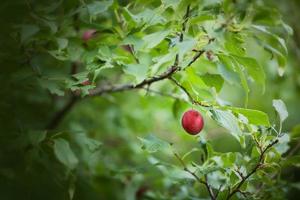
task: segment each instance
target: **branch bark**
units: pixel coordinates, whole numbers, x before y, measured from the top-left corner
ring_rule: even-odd
[[[78,100],[78,97],[72,95],[70,99],[61,110],[57,112],[51,120],[46,127],[47,130],[51,130],[57,127],[64,117],[72,108]]]

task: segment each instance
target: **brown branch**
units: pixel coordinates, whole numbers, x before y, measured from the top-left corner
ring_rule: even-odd
[[[258,162],[252,170],[245,176],[242,179],[235,188],[236,189],[231,190],[228,195],[226,199],[227,200],[229,200],[235,193],[240,192],[240,189],[241,187],[247,179],[255,173],[263,163],[264,161],[264,157],[266,152],[273,146],[278,143],[279,140],[277,139],[272,142],[261,152]]]
[[[109,93],[120,92],[137,89],[142,89],[146,86],[150,86],[153,83],[169,78],[175,73],[181,69],[178,65],[178,56],[176,56],[175,63],[173,66],[169,67],[166,71],[161,74],[160,75],[151,77],[144,80],[137,84],[128,84],[118,85],[107,87],[98,87],[89,91],[89,96],[98,96]],[[47,126],[47,129],[52,129],[56,127],[63,118],[65,114],[69,111],[78,99],[75,95],[73,95],[69,102],[56,114]],[[190,11],[190,4],[187,8],[186,12],[182,26],[182,30],[180,34],[180,41],[184,40],[183,39],[183,32],[185,32],[186,28],[186,24],[188,20]],[[190,65],[198,59],[204,52],[205,51],[199,51],[188,65],[189,66]],[[195,101],[192,102],[195,103],[199,105],[203,105]],[[132,53],[133,49],[130,49],[131,53]]]
[[[182,42],[183,40],[183,35],[186,30],[186,25],[188,21],[190,13],[190,5],[188,5],[186,11],[184,18],[184,20],[182,24],[182,32],[181,30],[179,41]]]
[[[77,97],[73,95],[72,95],[70,99],[62,109],[56,113],[49,123],[46,127],[47,130],[50,130],[56,128],[64,117],[72,108],[78,100],[78,97]]]
[[[184,69],[185,70],[193,64],[205,51],[204,50],[200,50],[199,52],[198,50],[196,54],[193,58]]]
[[[215,195],[216,200],[221,190],[223,185],[220,185]]]
[[[169,93],[164,93],[159,91],[153,90],[149,88],[142,88],[144,89],[148,92],[151,93],[166,97],[168,97],[176,100],[185,101],[185,100],[179,97]]]
[[[90,90],[90,96],[98,96],[107,93],[119,92],[136,89],[140,89],[147,85],[150,85],[155,82],[163,80],[169,77],[178,70],[178,68],[177,66],[173,66],[168,69],[168,70],[157,76],[151,77],[142,81],[139,83],[135,85],[136,84],[127,84],[116,86],[111,87],[107,88],[97,88]]]
[[[174,156],[176,157],[183,167],[183,170],[187,172],[193,176],[199,183],[205,185],[206,188],[212,200],[216,200],[216,198],[213,192],[213,191],[209,185],[207,181],[207,177],[205,175],[205,181],[201,180],[196,174],[197,173],[193,172],[187,168],[187,167],[184,162],[177,153],[174,152]]]

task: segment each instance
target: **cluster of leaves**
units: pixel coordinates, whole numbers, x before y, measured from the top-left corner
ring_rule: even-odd
[[[286,64],[287,48],[285,43],[286,35],[292,34],[291,28],[282,21],[272,8],[267,8],[262,1],[241,1],[227,0],[221,1],[199,0],[153,0],[145,1],[139,0],[130,2],[113,0],[103,1],[75,1],[40,4],[28,2],[31,14],[29,18],[15,27],[18,31],[14,36],[21,45],[24,63],[30,67],[37,83],[53,97],[54,116],[45,127],[38,127],[39,131],[28,130],[21,138],[24,142],[20,149],[24,149],[29,161],[25,160],[31,173],[52,163],[47,170],[54,175],[54,182],[67,185],[63,187],[67,192],[66,196],[71,199],[87,197],[94,198],[92,194],[100,193],[105,198],[120,198],[133,199],[143,197],[151,199],[229,199],[233,198],[248,199],[282,199],[286,189],[280,185],[285,183],[280,179],[282,156],[288,149],[289,135],[282,132],[282,123],[288,116],[284,103],[280,100],[273,100],[273,105],[278,115],[278,123],[271,124],[268,115],[261,111],[247,108],[249,95],[251,86],[265,93],[265,76],[264,67],[260,64],[261,55],[269,55],[272,62],[276,62],[278,75],[282,77]],[[154,128],[154,122],[147,121],[146,112],[141,113],[136,106],[139,97],[148,99],[147,104],[154,104],[150,119],[154,119],[153,112],[161,114],[151,95],[161,98],[165,96],[170,97],[168,112],[172,110],[176,120],[187,107],[195,107],[216,123],[237,142],[240,149],[236,151],[220,152],[215,150],[209,131],[193,140],[195,147],[179,152],[175,147],[178,142],[158,138],[156,133],[147,137],[139,137],[143,149],[138,144],[138,139],[130,133],[150,131],[135,121],[145,119],[148,126]],[[243,106],[236,106],[222,98],[223,87],[231,87],[231,92],[243,91]],[[71,108],[78,105],[81,101],[75,117],[68,119],[60,126],[67,130],[58,132],[58,126]],[[85,121],[82,116],[99,117],[95,110],[102,105],[103,111],[102,122],[98,124],[97,120]],[[129,147],[119,149],[120,155],[110,154],[109,150],[116,145],[122,145],[130,141]],[[84,31],[92,29],[96,31],[92,38],[86,41],[81,38]],[[80,185],[86,177],[89,185],[96,185],[94,193]],[[128,90],[135,90],[135,95],[114,96],[116,92],[124,92]],[[107,135],[111,132],[117,132],[122,143]],[[127,162],[124,158],[132,153],[143,158],[130,158]],[[112,108],[118,104],[124,104],[130,108]],[[121,109],[125,119],[115,118]],[[289,166],[296,158],[292,158],[284,163]],[[88,79],[92,84],[81,84]],[[107,99],[110,103],[103,102],[102,98]],[[86,101],[94,101],[89,106]],[[164,152],[159,155],[151,153]],[[124,191],[119,193],[110,190]],[[46,185],[53,184],[50,180]],[[167,117],[159,116],[161,120]]]

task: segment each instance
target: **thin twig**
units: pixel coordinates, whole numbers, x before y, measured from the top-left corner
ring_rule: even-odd
[[[86,97],[91,96],[99,96],[105,94],[117,92],[121,92],[131,90],[138,89],[142,89],[146,86],[149,86],[154,83],[171,77],[173,74],[180,70],[180,68],[178,65],[178,60],[175,59],[175,64],[167,69],[166,71],[157,76],[154,76],[146,79],[137,84],[129,84],[117,85],[106,87],[97,87],[93,89],[89,90],[89,95]],[[47,126],[47,128],[51,128],[52,129],[56,127],[63,118],[64,116],[72,107],[79,98],[73,95],[69,102],[56,114]],[[190,14],[190,6],[188,6],[186,12],[182,26],[182,30],[180,36],[180,41],[184,40],[183,39],[183,33],[184,33],[186,29],[186,25]],[[204,52],[204,50],[200,51],[199,51],[193,59],[188,66],[190,65],[198,59]],[[201,103],[193,100],[193,104],[194,103],[199,105],[206,106]],[[132,48],[131,51],[133,50]]]
[[[182,90],[188,97],[193,104],[205,107],[210,107],[211,105],[205,103],[200,101],[195,100],[185,87],[182,86],[175,78],[171,77],[169,77],[169,81],[170,80]]]
[[[197,61],[197,60],[205,51],[204,50],[200,50],[199,52],[198,50],[196,54],[193,58],[184,69],[185,70],[189,67],[196,61]]]
[[[240,189],[244,182],[257,171],[262,164],[263,164],[264,160],[265,153],[273,146],[278,143],[279,140],[277,139],[272,142],[264,149],[260,155],[258,162],[252,170],[245,176],[242,179],[235,188],[236,189],[231,190],[228,195],[226,199],[227,200],[229,200],[235,193],[240,192]]]
[[[89,91],[90,96],[98,96],[102,95],[106,93],[120,92],[130,90],[136,89],[140,89],[147,85],[150,85],[155,82],[163,80],[169,77],[178,70],[178,67],[174,66],[171,66],[168,70],[157,76],[151,77],[140,82],[141,83],[135,84],[127,84],[116,86],[111,87],[107,88],[96,88]]]
[[[62,109],[56,113],[49,123],[46,127],[47,130],[50,130],[56,128],[59,124],[60,122],[66,114],[70,111],[77,101],[78,99],[78,97],[77,97],[73,95],[72,95],[70,99]]]
[[[173,99],[183,101],[187,101],[179,97],[169,93],[164,93],[159,91],[153,90],[149,88],[142,88],[145,90],[150,93],[156,94],[161,96],[168,97]]]
[[[186,11],[186,12],[184,16],[181,30],[179,37],[179,42],[182,42],[183,40],[184,33],[186,30],[186,25],[188,21],[190,13],[190,5],[188,5]],[[177,66],[178,66],[179,62],[179,55],[177,52],[175,59],[174,65]]]
[[[174,152],[174,154],[177,159],[181,164],[183,166],[183,170],[187,172],[193,176],[199,183],[205,185],[206,188],[212,200],[216,200],[216,198],[213,192],[213,191],[209,185],[207,181],[207,177],[206,176],[205,181],[201,180],[200,177],[197,176],[195,172],[193,172],[187,168],[187,167],[184,162],[177,153]]]

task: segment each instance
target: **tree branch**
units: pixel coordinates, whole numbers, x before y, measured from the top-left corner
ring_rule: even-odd
[[[197,173],[193,172],[187,168],[187,167],[183,161],[178,154],[174,152],[174,156],[176,157],[183,167],[183,170],[187,172],[193,176],[199,183],[205,185],[206,188],[212,200],[216,200],[216,198],[212,190],[207,181],[207,179],[205,176],[205,181],[201,180],[196,174]]]
[[[78,100],[78,97],[77,97],[73,95],[72,95],[70,99],[62,109],[56,113],[49,123],[46,127],[47,130],[50,130],[56,128],[58,126],[60,122],[64,117],[72,108]]]
[[[184,93],[188,96],[190,100],[193,104],[205,107],[210,107],[211,105],[205,103],[200,101],[195,100],[185,87],[182,86],[177,80],[172,77],[169,77],[169,79],[183,91],[184,91]]]
[[[229,200],[235,193],[240,192],[242,191],[240,189],[241,187],[247,179],[255,173],[263,163],[264,161],[264,157],[266,152],[273,146],[278,143],[279,140],[277,139],[272,142],[261,152],[258,163],[255,166],[246,176],[243,176],[242,180],[241,180],[235,188],[236,189],[231,190],[228,195],[226,199],[227,200]]]
[[[104,94],[112,93],[116,92],[120,92],[137,89],[142,89],[146,86],[149,86],[148,87],[153,83],[169,78],[178,71],[181,69],[178,65],[178,56],[176,56],[174,65],[170,67],[164,72],[157,76],[154,76],[146,79],[137,84],[129,84],[117,85],[106,87],[98,87],[89,91],[89,96],[100,96]],[[47,124],[47,129],[52,129],[56,127],[63,118],[66,113],[70,110],[78,99],[76,94],[73,94],[73,95],[69,102],[57,113],[55,115],[48,125]],[[182,24],[182,29],[180,35],[179,41],[182,42],[183,40],[183,35],[186,30],[186,24],[187,24],[190,13],[190,5],[186,8],[186,12],[184,16],[184,20]],[[187,66],[188,67],[189,66],[197,60],[197,59],[206,51],[202,50],[197,52],[197,53]],[[193,100],[192,101],[193,103],[202,106],[207,106],[200,102]]]
[[[140,89],[147,85],[150,85],[155,82],[163,80],[169,77],[179,69],[177,66],[171,66],[168,70],[161,74],[157,76],[151,77],[147,79],[146,79],[139,83],[135,85],[136,84],[127,84],[116,86],[111,87],[107,88],[97,88],[90,90],[90,96],[98,96],[106,93],[119,92],[136,89]]]

